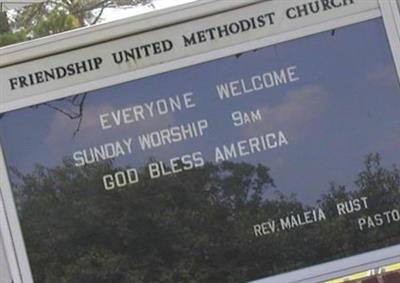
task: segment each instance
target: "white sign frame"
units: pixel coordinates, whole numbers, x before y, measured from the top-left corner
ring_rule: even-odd
[[[400,22],[399,7],[396,0],[361,0],[367,2],[378,2],[377,8],[355,12],[351,15],[341,16],[327,21],[321,19],[318,23],[246,42],[223,47],[223,48],[189,56],[160,64],[156,64],[136,70],[97,80],[87,82],[57,90],[53,90],[39,95],[12,101],[5,106],[0,104],[0,113],[46,101],[69,96],[96,89],[157,74],[216,59],[258,48],[267,46],[345,26],[376,18],[382,17],[398,74],[400,74]],[[5,160],[0,142],[0,183],[1,187],[0,198],[0,234],[3,241],[11,275],[15,283],[31,283],[33,280],[13,197],[11,186],[7,173]],[[386,248],[298,270],[255,281],[259,283],[286,282],[319,282],[352,273],[400,261],[400,244]],[[200,4],[188,10],[194,19],[198,13],[204,14]],[[168,16],[173,17],[175,13],[180,13],[178,8]],[[226,3],[227,10],[232,8],[231,4]],[[255,5],[261,1],[250,1]],[[223,10],[219,2],[218,9]],[[210,5],[208,0],[206,5]]]

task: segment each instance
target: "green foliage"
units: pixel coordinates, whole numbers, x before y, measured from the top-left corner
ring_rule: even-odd
[[[271,219],[276,219],[303,212],[312,207],[297,200],[294,196],[288,197],[280,193],[273,197],[266,197],[275,186],[268,167],[260,165],[226,162],[218,165],[208,164],[202,168],[150,180],[145,169],[140,172],[141,182],[121,190],[105,191],[102,186],[102,175],[122,169],[113,167],[112,162],[76,168],[71,161],[65,161],[63,165],[55,168],[36,167],[31,174],[15,173],[15,198],[36,282],[129,283],[141,282],[152,283],[186,282],[199,283],[241,282],[311,265],[399,242],[400,228],[396,225],[388,225],[367,233],[357,230],[357,217],[399,207],[400,185],[400,174],[396,168],[388,169],[381,167],[379,155],[370,155],[366,158],[364,171],[360,173],[355,182],[357,189],[348,190],[343,186],[332,184],[329,192],[321,197],[318,205],[327,213],[328,220],[258,238],[254,237],[251,225]],[[336,211],[336,203],[365,195],[370,199],[371,208],[363,213],[338,217]]]
[[[100,20],[105,8],[110,7],[126,6],[151,5],[152,0],[118,0],[114,1],[110,0],[55,0],[29,5],[18,11],[14,20],[7,19],[4,11],[0,16],[0,46],[4,46],[10,44],[23,41],[29,39],[37,38],[62,32],[77,28],[96,24]]]
[[[46,18],[42,17],[37,19],[37,22],[32,29],[34,37],[41,37],[62,32],[70,30],[75,28],[80,27],[80,24],[76,18],[65,11],[56,9],[49,12]]]
[[[0,34],[2,33],[6,33],[11,31],[9,22],[8,21],[6,12],[0,12]]]
[[[3,46],[16,43],[19,42],[24,41],[26,37],[26,33],[23,31],[13,32],[12,33],[10,24],[8,21],[6,12],[0,12],[0,46]]]
[[[25,41],[25,40],[27,36],[25,31],[21,31],[17,32],[14,32],[0,33],[0,47]]]

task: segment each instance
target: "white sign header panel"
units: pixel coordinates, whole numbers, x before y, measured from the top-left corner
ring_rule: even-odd
[[[0,69],[0,112],[4,112],[13,108],[12,102],[49,92],[74,86],[92,81],[97,81],[102,79],[167,62],[258,39],[292,30],[374,9],[378,7],[377,0],[349,0],[319,1],[302,0],[298,1],[268,1],[201,19],[184,23],[104,43],[11,66]]]

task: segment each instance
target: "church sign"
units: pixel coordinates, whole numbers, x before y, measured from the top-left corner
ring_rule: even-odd
[[[216,1],[201,1],[172,11],[155,13],[156,24],[134,30],[135,20],[106,25],[89,35],[83,30],[33,42],[31,55],[18,46],[3,49],[0,62],[0,229],[11,277],[18,283],[53,282],[319,282],[351,273],[400,261],[400,48],[400,18],[396,0],[297,0],[293,1],[239,1],[221,4]],[[95,38],[100,32],[113,38],[100,41]],[[191,18],[177,20],[183,11]],[[131,34],[122,33],[131,27]]]

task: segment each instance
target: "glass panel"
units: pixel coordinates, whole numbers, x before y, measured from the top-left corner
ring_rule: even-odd
[[[400,174],[398,170],[400,141],[400,88],[381,18],[346,27],[121,84],[7,113],[0,118],[0,137],[4,149],[13,191],[35,282],[244,282],[299,269],[400,243]]]

